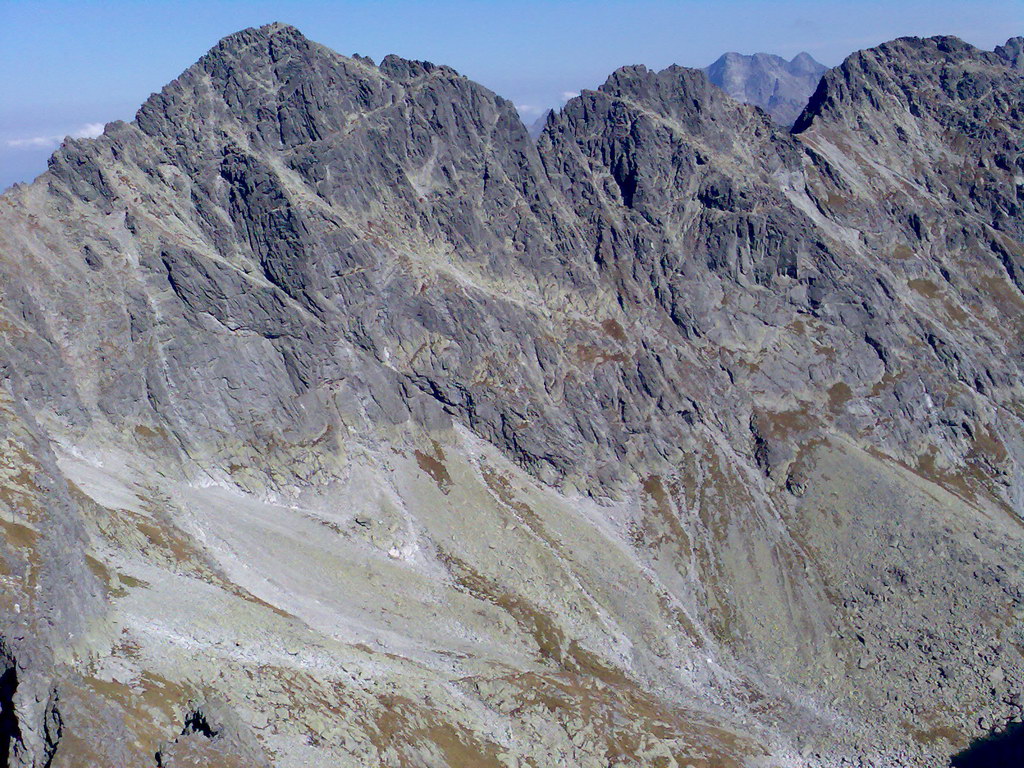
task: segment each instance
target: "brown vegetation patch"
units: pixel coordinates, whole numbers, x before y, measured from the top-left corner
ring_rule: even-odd
[[[183,709],[195,691],[147,671],[131,686],[121,682],[101,680],[93,677],[81,678],[80,686],[64,685],[61,691],[62,699],[71,700],[74,705],[62,707],[65,717],[64,728],[54,762],[54,767],[72,768],[87,765],[107,765],[107,758],[85,734],[102,733],[108,719],[113,716],[122,723],[134,741],[127,747],[136,754],[140,765],[151,765],[153,757],[161,743],[179,733]]]
[[[822,355],[831,362],[834,362],[838,357],[838,353],[836,349],[829,345],[815,344],[815,352]]]
[[[675,708],[655,697],[630,680],[608,681],[570,672],[552,674],[525,672],[500,679],[512,690],[512,695],[501,704],[496,704],[501,710],[529,721],[535,718],[547,723],[553,721],[572,739],[580,720],[589,733],[594,748],[600,752],[609,766],[620,763],[660,766],[677,765],[698,768],[738,768],[750,756],[766,754],[764,750],[739,734],[713,724],[701,713]],[[672,756],[650,757],[649,752],[656,743],[668,747]]]
[[[642,500],[643,519],[633,532],[634,543],[655,550],[664,550],[668,554],[684,562],[688,561],[692,551],[692,544],[689,536],[681,524],[669,494],[659,476],[653,475],[644,480],[642,486],[646,501]]]
[[[561,544],[548,535],[538,515],[530,506],[515,496],[514,490],[507,476],[484,464],[481,474],[487,486],[500,502],[515,513],[516,519],[529,528],[531,532],[543,539],[557,551],[561,552]]]
[[[522,597],[479,573],[465,562],[449,553],[439,551],[438,556],[455,581],[458,588],[478,599],[483,600],[506,612],[526,634],[532,638],[542,659],[568,671],[579,672],[586,670],[593,675],[614,677],[622,675],[572,640],[567,643],[564,633],[552,616]]]
[[[829,406],[830,410],[834,412],[840,411],[853,397],[852,389],[844,382],[837,382],[828,390]]]
[[[448,768],[503,768],[504,764],[498,757],[502,748],[491,742],[481,741],[465,727],[444,720],[440,713],[426,708],[401,695],[385,695],[378,698],[382,708],[369,719],[367,730],[372,742],[381,752],[390,751],[398,752],[402,765],[423,765],[423,750],[440,755]]]
[[[990,477],[976,467],[970,466],[966,470],[940,467],[936,464],[937,451],[933,448],[917,457],[916,465],[912,466],[899,459],[884,452],[873,446],[868,446],[866,450],[871,455],[881,460],[892,463],[943,489],[974,507],[979,507],[979,497],[983,497],[1007,513],[1010,518],[1020,524],[1019,518],[1004,501],[994,496],[989,487]]]
[[[38,463],[21,445],[15,444],[11,438],[7,438],[6,445],[0,448],[0,504],[34,522],[41,520],[43,514],[37,498],[43,491],[35,481],[34,476],[40,469]]]
[[[887,391],[892,390],[897,382],[904,377],[905,374],[901,372],[894,373],[894,371],[886,370],[881,379],[874,384],[870,393],[870,397],[877,397]]]
[[[989,426],[985,425],[975,431],[973,437],[973,444],[967,459],[979,458],[992,467],[996,467],[1008,461],[1009,455],[1003,443],[998,439]]]
[[[628,338],[620,323],[611,317],[601,322],[601,327],[608,336],[621,343],[626,343]]]
[[[134,552],[139,558],[178,574],[202,580],[246,601],[270,610],[283,618],[294,618],[291,614],[263,600],[223,576],[207,553],[197,547],[193,540],[171,523],[160,519],[163,515],[157,503],[151,499],[144,502],[145,506],[154,516],[150,517],[131,510],[101,506],[74,484],[69,483],[70,491],[95,529],[116,548]],[[146,583],[118,573],[121,586],[115,586],[110,593],[116,597],[125,595],[124,587],[145,587]]]
[[[0,518],[0,530],[2,530],[4,540],[7,545],[21,549],[34,549],[40,535],[39,532],[25,524],[11,520]]]
[[[104,588],[109,597],[112,593],[119,597],[127,593],[122,590],[119,594],[114,588],[115,581],[106,565],[92,555],[86,554],[85,561],[88,568]]]
[[[1024,308],[1024,294],[1007,278],[1002,276],[978,275],[977,281],[984,292],[1003,315],[1010,318],[1019,317]]]
[[[943,740],[956,750],[965,747],[969,740],[965,734],[950,726],[941,712],[929,711],[919,714],[920,719],[925,722],[925,727],[918,727],[907,721],[901,721],[900,725],[918,743],[930,745]]]
[[[967,313],[957,304],[949,298],[944,297],[942,301],[943,307],[950,319],[959,324],[965,323],[969,317]]]
[[[758,433],[762,438],[776,440],[782,442],[792,442],[794,438],[802,438],[812,431],[816,425],[816,419],[805,409],[774,412],[761,409],[755,409],[752,416],[752,422]],[[832,394],[830,390],[829,395],[831,400]],[[842,390],[836,390],[839,395]]]
[[[452,481],[445,464],[445,455],[441,447],[437,442],[432,441],[433,454],[428,454],[418,450],[413,451],[421,470],[431,477],[442,493],[449,494],[452,485]]]
[[[908,281],[908,286],[918,294],[928,299],[933,299],[941,295],[941,291],[937,285],[930,280],[918,278],[919,279],[912,279]]]
[[[851,210],[850,200],[846,196],[836,193],[830,189],[825,191],[825,206],[830,212],[840,214]],[[817,193],[817,202],[821,203],[820,190],[815,190]]]
[[[930,280],[924,279],[912,279],[907,282],[909,287],[923,297],[930,300],[939,299],[944,310],[951,320],[957,323],[963,323],[967,321],[968,317],[967,313],[951,299],[947,297],[942,289]]]
[[[134,428],[134,433],[139,442],[148,447],[157,447],[168,442],[168,435],[166,431],[163,427],[158,426],[154,428],[144,424],[137,424]]]
[[[712,632],[720,641],[727,642],[733,639],[733,633],[739,622],[737,612],[726,595],[729,575],[726,571],[725,555],[729,548],[729,531],[734,522],[732,512],[737,509],[743,509],[749,501],[749,491],[734,477],[730,477],[722,466],[721,458],[710,444],[702,456],[705,473],[698,492],[698,511],[703,530],[710,534],[695,546],[695,553],[705,591],[708,624]]]
[[[917,466],[909,468],[921,477],[936,484],[970,504],[977,507],[982,496],[1008,513],[1011,519],[1020,521],[1006,503],[994,495],[990,489],[991,475],[984,469],[974,464],[969,464],[962,468],[951,468],[939,467],[936,462],[937,452],[933,449],[917,457]]]

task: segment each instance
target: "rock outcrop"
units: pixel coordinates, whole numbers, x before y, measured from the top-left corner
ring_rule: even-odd
[[[299,765],[898,765],[931,766],[1020,715],[1024,511],[1024,219],[1021,198],[1024,83],[1017,41],[987,53],[953,38],[903,39],[854,55],[826,74],[791,131],[714,86],[699,69],[624,67],[550,116],[535,143],[510,103],[446,67],[389,56],[380,63],[337,55],[281,24],[233,34],[143,105],[133,123],[111,123],[97,140],[66,140],[39,181],[0,196],[0,507],[1,744],[14,766],[246,764]]]

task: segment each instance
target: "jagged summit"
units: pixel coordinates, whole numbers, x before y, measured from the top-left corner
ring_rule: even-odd
[[[380,108],[396,94],[396,86],[426,76],[462,79],[453,69],[426,62],[408,60],[391,53],[377,65],[365,57],[346,57],[307,39],[297,28],[279,22],[261,27],[247,29],[224,38],[190,68],[142,105],[134,123],[150,136],[201,123],[211,135],[218,124],[230,135],[236,126],[244,124],[249,140],[262,141],[274,140],[283,144],[318,140],[343,128],[346,117]],[[279,124],[282,112],[292,121]]]
[[[389,76],[399,79],[411,79],[429,74],[436,73],[451,77],[460,77],[459,73],[450,67],[443,65],[437,65],[428,61],[409,60],[394,54],[389,54],[380,62],[380,70]]]
[[[823,65],[815,60],[808,52],[800,52],[793,57],[789,63],[791,68],[798,68],[806,72],[812,72],[820,76]]]
[[[289,37],[296,37],[306,39],[304,35],[294,26],[284,22],[277,21],[255,28],[258,32],[264,33],[268,36],[276,36],[285,35]],[[229,39],[232,36],[227,36],[225,40]]]
[[[1008,62],[1009,65],[1018,70],[1024,69],[1024,37],[1017,36],[1011,38],[1003,45],[995,47],[995,53]]]
[[[252,65],[258,62],[272,63],[290,55],[309,56],[316,48],[332,57],[339,55],[311,42],[296,27],[280,22],[274,22],[263,26],[247,28],[224,37],[177,78],[146,100],[136,113],[136,124],[141,120],[145,123],[153,112],[161,109],[167,100],[194,95],[188,89],[187,83],[201,79],[212,71],[223,71],[241,63]],[[65,140],[72,143],[88,141],[92,139],[69,139]],[[115,121],[114,126],[123,126],[123,121]]]
[[[725,101],[725,97],[719,89],[713,87],[702,70],[673,65],[659,71],[653,71],[642,65],[619,67],[597,90],[615,98],[631,99],[642,105],[656,105],[659,111],[672,113],[683,119],[699,119],[708,106]]]
[[[286,51],[299,52],[307,52],[315,47],[320,48],[303,35],[296,27],[280,22],[275,22],[259,27],[251,27],[226,36],[220,40],[189,69],[204,69],[209,67],[214,60],[267,57],[271,62],[281,57]]]
[[[119,765],[545,766],[932,766],[1021,713],[1024,582],[1024,232],[1020,207],[1022,82],[1013,41],[992,54],[951,39],[901,40],[860,53],[825,75],[795,134],[714,87],[698,69],[625,67],[549,116],[535,144],[510,103],[442,65],[340,56],[282,25],[231,35],[143,106],[134,123],[113,123],[98,140],[66,142],[41,178],[0,198],[0,694],[3,760],[19,768]]]
[[[804,112],[794,125],[794,132],[802,132],[817,120],[842,121],[849,125],[856,122],[862,131],[872,119],[879,122],[869,128],[898,141],[897,133],[908,130],[902,124],[910,117],[928,119],[970,137],[993,130],[988,121],[1001,115],[1012,122],[1017,120],[1010,102],[1020,90],[1022,80],[1018,70],[1007,71],[1009,53],[984,52],[952,35],[927,38],[903,37],[866,51],[854,53],[839,66],[826,74]],[[1012,41],[1002,50],[1012,51]],[[997,128],[993,137],[1002,133]]]

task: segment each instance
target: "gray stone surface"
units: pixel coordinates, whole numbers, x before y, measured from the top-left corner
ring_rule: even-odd
[[[233,34],[143,105],[133,123],[111,123],[97,140],[67,140],[39,181],[0,196],[0,471],[2,665],[16,725],[8,748],[15,766],[199,764],[498,766],[530,765],[933,766],[986,730],[1019,716],[1022,664],[1024,224],[1020,208],[1023,80],[1010,42],[992,54],[951,38],[903,39],[855,54],[825,76],[791,132],[712,85],[699,69],[624,67],[553,114],[534,143],[511,104],[446,67],[389,56],[380,63],[337,55],[281,24]]]

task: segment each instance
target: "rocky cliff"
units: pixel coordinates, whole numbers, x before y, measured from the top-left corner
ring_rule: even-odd
[[[698,69],[625,67],[551,116],[534,143],[510,103],[441,65],[340,56],[280,24],[233,34],[143,105],[133,123],[111,123],[97,140],[67,140],[38,181],[0,196],[0,427],[3,431],[0,746],[14,766],[142,765],[697,766],[931,765],[1021,714],[1024,467],[1024,235],[1020,39],[987,53],[953,38],[903,39],[854,55],[824,77],[791,132],[719,90]]]

